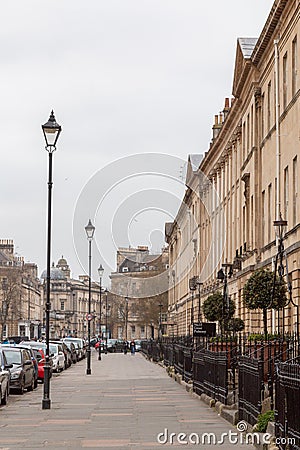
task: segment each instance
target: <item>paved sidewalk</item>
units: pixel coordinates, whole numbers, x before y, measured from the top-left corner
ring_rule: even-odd
[[[177,440],[178,433],[186,433],[188,438],[192,432],[201,437],[201,433],[215,433],[218,437],[223,433],[236,430],[201,401],[190,396],[184,389],[168,376],[163,368],[146,360],[141,354],[132,355],[114,354],[103,355],[102,361],[97,361],[97,353],[92,351],[92,375],[85,375],[86,361],[80,362],[51,380],[51,396],[52,406],[50,410],[41,410],[41,404],[43,389],[41,385],[33,392],[20,396],[12,395],[7,406],[0,408],[0,449],[49,449],[53,450],[66,449],[114,449],[155,450],[159,448],[199,448],[243,449],[251,447],[244,444],[234,445],[227,440],[222,444],[203,444],[193,445],[179,444]],[[170,435],[165,445],[157,441],[157,435],[166,429],[171,433],[176,433],[173,445],[170,444]],[[165,434],[160,438],[163,443]]]

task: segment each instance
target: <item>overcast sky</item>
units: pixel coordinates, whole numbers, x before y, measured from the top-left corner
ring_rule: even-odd
[[[52,260],[56,263],[61,254],[68,260],[75,278],[81,273],[86,262],[77,258],[72,236],[73,218],[78,199],[93,176],[108,166],[114,170],[116,160],[134,155],[142,153],[160,153],[176,157],[184,163],[189,153],[203,153],[209,146],[214,115],[223,109],[224,98],[231,95],[237,37],[258,37],[273,4],[273,0],[215,0],[210,2],[199,0],[59,0],[44,2],[37,0],[3,1],[0,20],[1,54],[1,105],[0,112],[1,134],[1,170],[0,185],[1,227],[0,237],[14,239],[17,254],[24,256],[26,261],[37,262],[40,274],[46,264],[46,235],[47,171],[48,156],[44,148],[41,124],[47,121],[52,108],[63,129],[54,158]],[[158,247],[165,220],[172,220],[173,210],[150,215],[144,216],[149,228],[137,230],[138,210],[129,221],[135,224],[126,240],[121,232],[114,240],[115,246],[146,244],[153,238]],[[110,248],[103,260],[107,274],[114,266],[116,248]],[[106,235],[110,231],[109,214],[102,210],[102,216],[95,219],[97,223],[102,223],[102,232]],[[117,195],[121,204],[130,191],[122,190]],[[82,229],[82,246],[88,250],[84,229]],[[119,220],[115,228],[126,229],[128,225]],[[95,270],[101,261],[101,251],[93,265]],[[96,236],[97,242],[102,241],[99,231]],[[151,239],[151,216],[154,220]],[[90,219],[84,216],[81,225]],[[173,189],[162,186],[162,191]],[[180,163],[177,171],[180,180]]]

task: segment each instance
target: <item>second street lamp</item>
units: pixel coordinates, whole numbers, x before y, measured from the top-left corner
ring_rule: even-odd
[[[52,204],[52,156],[56,148],[56,144],[61,131],[61,126],[56,121],[54,114],[52,109],[48,122],[41,126],[42,128],[46,143],[46,150],[49,156],[48,192],[48,203],[47,226],[47,255],[46,278],[46,294],[45,317],[46,350],[44,369],[44,385],[42,405],[42,409],[51,409],[50,390],[50,359],[49,344],[50,312],[51,307],[50,298],[50,292],[51,250],[51,226]]]
[[[108,336],[108,291],[109,290],[105,289],[105,303],[106,301],[105,310],[105,354],[107,354]]]
[[[101,360],[101,350],[102,332],[102,279],[104,271],[102,264],[101,263],[98,269],[99,281],[100,292],[99,290],[100,310],[100,333],[99,331],[100,337],[100,341],[98,351],[98,360]]]
[[[229,263],[224,263],[223,265],[222,263],[222,268],[218,271],[217,275],[217,279],[224,283],[223,294],[223,298],[222,319],[222,327],[221,334],[223,335],[225,332],[225,320],[229,318],[230,312],[230,308],[229,301],[230,299],[228,293],[228,278],[231,278],[233,274],[233,264]],[[224,267],[225,271],[223,269]]]
[[[161,303],[159,303],[159,325],[158,336],[158,340],[161,341],[162,333],[162,310],[163,304]]]
[[[87,365],[86,374],[89,375],[91,374],[91,346],[90,342],[91,334],[90,323],[92,318],[91,311],[91,246],[95,229],[95,228],[92,224],[90,218],[88,224],[85,228],[86,233],[89,244],[89,257],[88,255],[89,263],[89,277],[88,298],[88,312],[87,316],[88,324],[88,339],[87,360]]]

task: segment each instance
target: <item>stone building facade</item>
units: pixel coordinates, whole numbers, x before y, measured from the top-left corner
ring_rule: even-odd
[[[30,338],[39,337],[41,331],[43,314],[42,313],[43,307],[37,265],[33,263],[25,263],[23,258],[15,255],[14,244],[13,240],[9,239],[0,239],[0,246],[0,340],[4,339],[10,336],[27,336]]]
[[[183,204],[196,219],[197,230],[190,227],[188,235],[184,230],[187,217],[181,218],[183,206],[175,221],[166,227],[166,238],[170,249],[169,314],[177,317],[179,334],[185,334],[188,328],[191,293],[188,282],[195,275],[200,282],[200,302],[213,292],[223,289],[217,278],[218,271],[224,263],[233,263],[234,273],[228,281],[228,291],[236,306],[236,315],[244,320],[248,331],[257,332],[262,330],[262,315],[258,312],[251,312],[244,307],[242,299],[243,285],[256,268],[273,268],[277,247],[273,222],[281,217],[288,222],[284,238],[284,244],[289,277],[292,285],[292,296],[294,304],[299,305],[300,287],[300,246],[299,165],[300,81],[299,77],[300,63],[300,3],[278,0],[273,5],[259,38],[238,38],[237,43],[232,92],[234,98],[225,100],[225,107],[221,114],[215,117],[212,141],[197,169],[193,171],[194,183],[198,186],[192,191],[188,186]],[[295,331],[299,320],[296,307],[290,302],[285,308],[285,331]],[[268,315],[269,327],[275,332],[278,328],[275,312],[270,311]],[[182,252],[189,246],[190,252],[194,251],[193,245],[197,246],[197,254],[194,259],[190,253],[187,266]],[[198,297],[198,290],[192,294]]]
[[[66,259],[63,257],[57,261],[56,267],[53,262],[50,272],[50,300],[51,304],[50,317],[50,337],[57,338],[71,335],[78,337],[87,337],[88,324],[87,320],[89,292],[89,277],[86,275],[79,276],[79,279],[72,279],[70,269]],[[91,335],[95,335],[100,333],[100,288],[98,283],[92,282],[91,289],[91,313],[94,317],[91,321]],[[44,271],[41,276],[43,284],[42,294],[45,302],[46,288],[46,271]]]
[[[112,326],[112,335],[114,338],[130,340],[133,339],[141,339],[157,337],[159,333],[163,335],[167,327],[167,296],[168,286],[167,282],[168,270],[168,252],[164,250],[159,254],[154,255],[149,253],[148,247],[144,246],[139,246],[136,248],[119,248],[117,252],[117,270],[110,275],[111,282],[110,295],[111,310],[110,315]]]

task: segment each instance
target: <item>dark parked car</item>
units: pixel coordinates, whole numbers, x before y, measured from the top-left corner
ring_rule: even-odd
[[[32,360],[34,365],[35,373],[35,388],[37,387],[38,375],[38,362],[36,358],[36,356],[33,350],[29,344],[27,344],[27,341],[25,341],[17,345],[15,346],[19,348],[23,348],[27,349],[30,354]]]
[[[107,342],[107,351],[111,353],[117,352],[116,351],[116,347],[117,339],[108,339]]]
[[[7,347],[3,348],[3,352],[9,365],[12,364],[12,368],[10,370],[10,391],[16,390],[19,394],[23,394],[25,388],[29,391],[34,390],[35,378],[35,371],[31,356],[27,349],[20,348],[16,347]]]
[[[67,346],[71,354],[71,359],[73,364],[74,364],[78,361],[76,348],[73,342],[65,340],[61,341]]]
[[[6,405],[9,394],[10,384],[10,373],[9,368],[10,370],[13,366],[8,364],[5,356],[2,349],[0,347],[0,401],[1,405]]]

